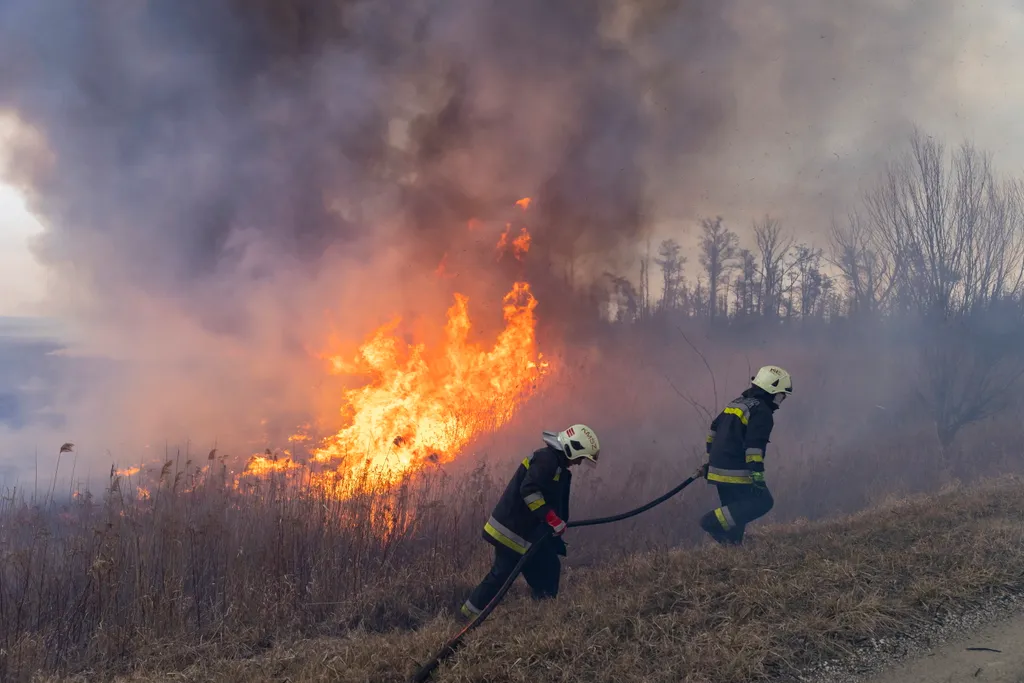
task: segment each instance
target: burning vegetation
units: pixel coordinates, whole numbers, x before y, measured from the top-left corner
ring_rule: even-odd
[[[471,341],[470,297],[455,291],[439,343],[432,346],[423,341],[409,343],[397,332],[402,319],[396,318],[374,330],[351,357],[336,353],[327,354],[332,374],[367,379],[362,385],[344,390],[339,402],[345,426],[316,443],[305,430],[298,430],[288,441],[304,445],[310,452],[310,464],[323,467],[309,475],[312,485],[337,495],[350,495],[355,481],[364,489],[367,481],[352,476],[361,471],[372,474],[373,485],[391,485],[428,464],[440,464],[451,461],[475,436],[503,427],[553,369],[537,346],[535,309],[538,303],[527,281],[515,281],[502,299],[503,327],[491,346]],[[252,456],[239,480],[300,471],[302,465],[291,457],[281,459],[268,452]],[[507,222],[495,248],[501,253],[509,251],[521,262],[530,248],[530,233],[523,225],[517,237],[510,239],[512,224]],[[438,266],[437,275],[445,278],[447,254]],[[515,202],[524,211],[530,206],[530,197]],[[473,220],[471,230],[480,224]]]
[[[348,415],[348,424],[313,452],[314,462],[335,465],[338,471],[327,475],[323,481],[331,482],[337,474],[364,464],[391,481],[428,461],[438,463],[450,461],[477,434],[504,426],[550,368],[536,346],[534,310],[537,304],[526,282],[516,282],[503,299],[504,328],[490,350],[468,340],[471,327],[468,297],[457,293],[447,316],[442,347],[432,349],[423,344],[406,345],[394,334],[395,322],[381,327],[360,348],[354,360],[332,359],[335,372],[372,376],[370,384],[344,392],[342,411]]]

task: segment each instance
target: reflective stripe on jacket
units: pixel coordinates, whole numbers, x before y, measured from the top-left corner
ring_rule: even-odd
[[[493,544],[503,546],[523,555],[529,549],[543,527],[548,510],[554,510],[562,520],[568,521],[568,507],[571,475],[566,468],[565,456],[557,450],[547,446],[536,451],[522,461],[492,512],[483,530],[484,539]]]
[[[729,403],[711,423],[707,438],[708,467],[707,480],[719,484],[752,484],[752,472],[763,472],[765,451],[774,425],[773,413],[776,406],[770,394],[758,388],[750,388],[742,396]]]

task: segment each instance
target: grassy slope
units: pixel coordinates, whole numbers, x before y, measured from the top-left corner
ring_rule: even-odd
[[[755,681],[804,670],[823,659],[843,655],[871,638],[905,632],[945,611],[959,610],[996,593],[1024,591],[1024,480],[1006,479],[894,503],[850,517],[811,525],[761,528],[743,549],[704,548],[634,556],[618,566],[566,573],[561,599],[541,606],[512,595],[468,640],[457,656],[435,674],[437,681]],[[453,621],[440,617],[419,630],[283,643],[248,658],[202,657],[183,670],[163,673],[139,670],[131,681],[402,681],[456,629]]]

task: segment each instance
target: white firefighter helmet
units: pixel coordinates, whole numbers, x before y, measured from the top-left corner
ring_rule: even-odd
[[[559,433],[543,431],[543,441],[550,446],[563,452],[570,461],[577,462],[581,460],[591,466],[596,466],[599,457],[600,447],[598,437],[592,429],[582,424],[576,424]]]
[[[751,378],[751,383],[756,386],[773,395],[781,393],[787,395],[792,394],[792,382],[790,374],[785,370],[780,367],[772,365],[768,365],[760,368],[755,376]]]

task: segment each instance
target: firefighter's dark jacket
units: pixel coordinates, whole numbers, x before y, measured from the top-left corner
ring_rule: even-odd
[[[483,535],[486,540],[495,545],[509,548],[523,555],[539,537],[548,511],[553,509],[563,521],[568,521],[571,475],[567,468],[567,461],[564,455],[554,448],[545,447],[534,452],[519,465],[484,527]]]
[[[718,484],[752,484],[752,472],[764,472],[764,457],[774,424],[773,414],[777,407],[771,394],[757,387],[750,387],[738,398],[728,404],[712,422],[707,437],[708,468],[707,481]]]

